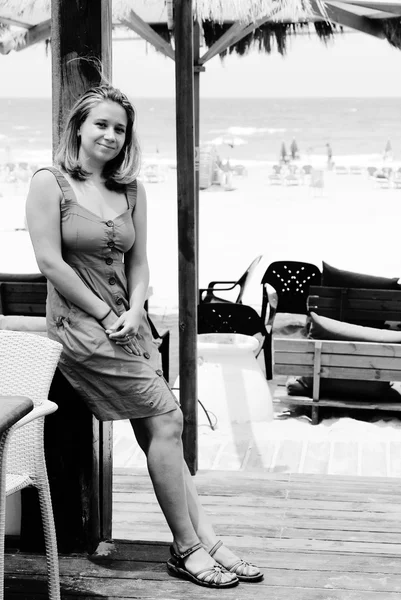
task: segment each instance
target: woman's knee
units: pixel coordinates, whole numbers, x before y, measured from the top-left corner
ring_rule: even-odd
[[[183,430],[183,416],[181,411],[178,407],[176,410],[157,416],[149,418],[149,431],[152,438],[156,437],[161,438],[181,441],[182,432]]]

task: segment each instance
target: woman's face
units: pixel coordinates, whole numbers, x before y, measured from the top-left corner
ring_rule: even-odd
[[[128,121],[126,112],[123,107],[114,101],[105,100],[95,105],[90,111],[86,119],[82,124],[79,131],[81,143],[79,151],[79,158],[83,166],[88,165],[92,165],[102,167],[108,162],[118,156],[124,144],[126,136],[126,130]]]

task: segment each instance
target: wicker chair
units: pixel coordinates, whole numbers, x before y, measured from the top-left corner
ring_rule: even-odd
[[[45,541],[48,577],[48,591],[50,600],[60,600],[60,593],[57,542],[44,451],[44,417],[57,409],[57,405],[48,400],[48,393],[62,348],[60,344],[40,335],[14,331],[0,331],[0,396],[27,396],[35,403],[32,411],[11,427],[10,432],[1,450],[5,453],[6,475],[6,486],[1,491],[1,507],[5,506],[5,496],[29,486],[35,486],[38,491],[42,517]],[[0,600],[4,598],[4,556],[5,510],[0,512]]]

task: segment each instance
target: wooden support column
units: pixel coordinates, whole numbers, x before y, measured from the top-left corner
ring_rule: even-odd
[[[200,52],[200,24],[195,20],[193,32],[193,47],[194,65],[193,69],[194,85],[194,134],[195,156],[195,214],[197,215],[196,224],[196,264],[199,265],[199,188],[200,166],[200,72],[205,70],[205,68],[199,64]],[[199,290],[198,272],[196,286]]]
[[[184,0],[175,0],[175,56],[177,167],[178,230],[179,272],[179,351],[180,399],[184,417],[184,428],[183,439],[185,459],[192,474],[197,472],[197,260],[196,256],[197,238],[197,217],[195,203],[194,136],[193,25],[192,1]]]
[[[51,434],[52,420],[49,419],[48,435],[52,448],[48,453],[55,470],[49,474],[52,484],[55,501],[54,507],[60,550],[72,551],[76,549],[94,550],[100,541],[111,537],[112,424],[98,421],[83,408],[85,418],[79,419],[73,411],[84,402],[67,398],[65,390],[74,395],[64,379],[60,376],[52,388],[52,399],[61,406],[54,416],[54,430],[62,429],[63,425],[70,423],[69,435],[57,438]],[[82,58],[95,59],[101,66],[103,75],[111,82],[111,51],[112,23],[111,0],[52,0],[52,95],[53,153],[57,147],[67,114],[78,97],[89,88],[100,83],[99,70]],[[75,461],[68,460],[70,455],[77,456],[77,452],[71,452],[73,446],[81,449]],[[68,527],[62,525],[67,515]],[[70,509],[74,512],[69,515]]]

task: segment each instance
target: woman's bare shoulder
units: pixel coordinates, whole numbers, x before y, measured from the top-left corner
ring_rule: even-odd
[[[31,180],[30,189],[32,191],[46,191],[52,194],[58,191],[61,195],[61,191],[56,178],[54,174],[50,170],[46,169],[42,169],[34,173]]]
[[[142,182],[138,180],[136,180],[137,184],[137,195],[138,199],[145,200],[146,200],[146,193],[145,188]]]

